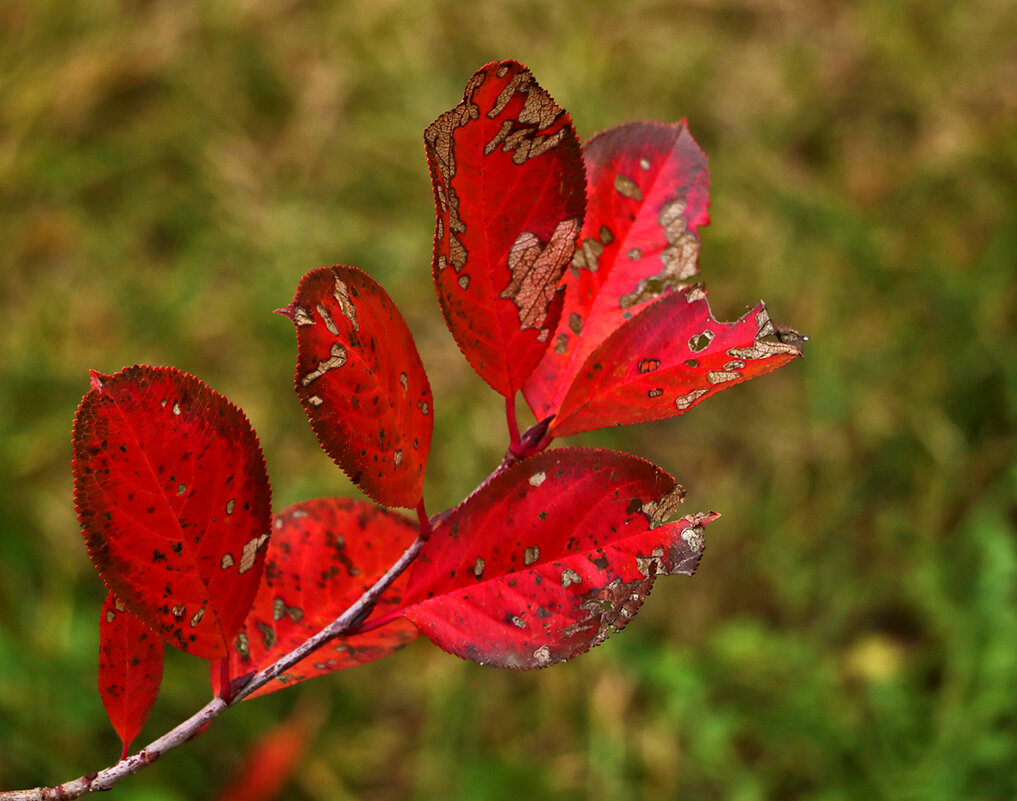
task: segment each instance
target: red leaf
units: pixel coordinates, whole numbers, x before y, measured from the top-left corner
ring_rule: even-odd
[[[436,644],[457,656],[500,667],[523,668],[544,667],[579,655],[625,626],[638,609],[658,574],[693,573],[701,557],[704,526],[718,515],[691,515],[665,525],[684,495],[671,476],[647,462],[625,454],[601,450],[570,448],[544,452],[509,467],[452,513],[435,530],[412,570],[405,614]]]
[[[324,498],[296,504],[276,515],[264,577],[253,606],[230,652],[230,672],[234,677],[263,669],[307,640],[339,616],[386,572],[417,536],[417,526],[405,518],[363,501],[350,499]],[[321,648],[248,697],[257,697],[314,676],[363,664],[390,654],[416,638],[418,632],[406,621],[400,619],[370,632],[339,638]],[[406,578],[399,578],[378,601],[374,614],[380,616],[400,606]],[[213,677],[213,690],[219,690]]]
[[[92,372],[92,390],[81,400],[73,434],[75,501],[90,557],[107,585],[130,610],[173,646],[203,658],[225,657],[227,641],[236,633],[257,591],[270,527],[270,490],[263,455],[252,427],[241,411],[197,379],[174,368],[134,366],[109,377]]]
[[[585,157],[588,190],[587,213],[578,248],[565,279],[566,293],[563,313],[551,345],[523,390],[538,420],[556,411],[583,362],[610,334],[652,300],[675,289],[698,272],[699,227],[710,222],[707,211],[709,179],[706,157],[692,138],[684,121],[670,125],[640,122],[625,124],[598,134],[587,143]]]
[[[482,378],[503,395],[513,395],[543,355],[561,313],[560,278],[573,253],[585,209],[585,185],[581,148],[568,115],[536,82],[527,68],[511,60],[487,64],[468,81],[462,104],[438,117],[425,131],[425,143],[435,197],[437,218],[434,245],[433,274],[444,317],[462,352]]]
[[[355,267],[337,266],[317,268],[302,279],[292,304],[285,311],[297,328],[298,352],[295,388],[322,447],[363,491],[383,505],[413,507],[421,500],[423,475],[432,435],[433,423],[431,389],[412,336],[396,306],[378,283]]]
[[[98,675],[100,695],[107,714],[123,745],[122,758],[126,757],[130,745],[140,732],[158,695],[163,671],[164,649],[160,637],[128,610],[111,591],[107,596],[100,618],[100,645]]]
[[[680,415],[706,398],[736,384],[777,369],[801,354],[801,338],[792,331],[775,329],[762,303],[735,323],[720,323],[712,316],[702,285],[696,285],[660,298],[614,332],[587,359],[570,386],[549,431],[555,436],[564,436],[608,426],[650,421]]]
[[[268,801],[277,797],[297,768],[310,740],[320,727],[322,717],[317,708],[301,707],[288,720],[276,725],[260,737],[231,782],[216,797],[216,801]]]

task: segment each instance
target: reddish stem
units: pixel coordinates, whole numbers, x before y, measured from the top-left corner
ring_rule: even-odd
[[[505,397],[506,403],[506,415],[510,438],[509,450],[513,451],[519,446],[520,440],[520,435],[515,406],[515,392]]]
[[[416,508],[419,524],[419,538],[426,542],[430,537],[432,530],[431,522],[427,515],[424,501],[422,497]]]
[[[233,694],[231,686],[231,682],[229,657],[228,655],[219,660],[220,686],[220,691],[219,695],[228,703],[231,699]]]

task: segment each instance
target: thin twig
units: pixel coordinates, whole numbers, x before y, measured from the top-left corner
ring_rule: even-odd
[[[88,774],[60,785],[15,791],[0,791],[0,801],[46,801],[78,798],[87,793],[107,790],[122,779],[135,773],[153,762],[165,753],[200,734],[208,724],[232,705],[246,697],[272,680],[332,639],[357,629],[370,613],[380,596],[406,569],[416,557],[426,541],[426,536],[419,536],[414,542],[382,577],[340,616],[325,628],[271,665],[253,676],[237,690],[231,701],[216,697],[193,715],[134,755],[100,771]]]

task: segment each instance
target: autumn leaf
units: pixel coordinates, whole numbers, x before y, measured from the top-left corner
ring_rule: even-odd
[[[588,209],[579,245],[563,283],[567,288],[563,313],[552,344],[523,387],[524,396],[539,421],[553,416],[548,431],[552,438],[613,425],[660,419],[680,414],[715,392],[779,367],[801,353],[802,337],[792,330],[772,324],[762,304],[735,324],[718,323],[709,311],[704,288],[687,284],[699,271],[699,228],[708,223],[708,162],[683,121],[671,125],[639,122],[617,126],[593,137],[586,146],[585,159],[588,187]]]
[[[571,259],[585,211],[585,185],[581,148],[568,114],[539,86],[527,69],[513,60],[487,64],[469,80],[462,103],[439,117],[425,130],[425,144],[435,197],[437,219],[434,241],[433,277],[445,319],[462,352],[483,379],[504,396],[512,396],[539,361],[561,314],[560,278]]]
[[[175,647],[203,658],[222,657],[249,609],[260,579],[270,527],[270,490],[263,455],[251,425],[239,409],[197,379],[174,368],[135,366],[110,376],[92,372],[92,388],[79,405],[73,433],[75,502],[89,554],[104,581],[128,609]]]
[[[269,666],[336,619],[386,572],[417,536],[417,525],[404,517],[359,500],[340,498],[324,498],[297,503],[276,515],[264,576],[253,606],[230,650],[230,675],[240,676]],[[318,675],[363,664],[388,655],[416,638],[417,630],[407,621],[397,618],[389,624],[362,634],[353,634],[333,640],[249,696],[263,695]],[[406,576],[397,579],[376,604],[374,614],[379,617],[401,605]],[[213,670],[213,689],[218,695],[217,672]]]
[[[553,435],[564,436],[614,425],[630,424],[678,416],[707,398],[734,385],[777,369],[801,354],[801,337],[791,330],[775,328],[762,303],[734,323],[720,323],[712,316],[703,285],[696,285],[662,297],[614,331],[588,358],[576,375],[549,429]]]
[[[354,267],[335,266],[316,269],[302,278],[292,305],[282,310],[296,325],[298,348],[295,389],[323,449],[370,497],[385,505],[415,507],[421,499],[423,477],[433,429],[433,401],[430,386],[412,336],[402,316],[379,283]]]
[[[496,476],[438,526],[413,567],[405,602],[405,615],[439,646],[457,656],[500,667],[537,668],[564,661],[590,649],[627,624],[638,610],[659,574],[693,574],[703,550],[703,529],[717,514],[688,515],[668,524],[684,493],[671,476],[648,462],[626,454],[594,449],[569,448],[544,452],[516,464]]]
[[[310,741],[320,728],[325,716],[320,706],[313,707],[305,703],[297,708],[288,718],[272,727],[259,737],[230,782],[217,795],[214,801],[270,801],[278,796],[298,767]]]
[[[164,648],[161,638],[123,605],[111,591],[107,597],[101,612],[99,629],[100,641],[98,680],[101,699],[108,716],[123,745],[121,759],[126,758],[130,745],[142,730],[158,694],[163,674]]]

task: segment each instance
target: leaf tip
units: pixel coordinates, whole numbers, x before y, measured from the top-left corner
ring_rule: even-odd
[[[89,371],[91,387],[98,392],[102,392],[104,388],[104,379],[109,377],[99,373],[97,370],[91,369]]]

